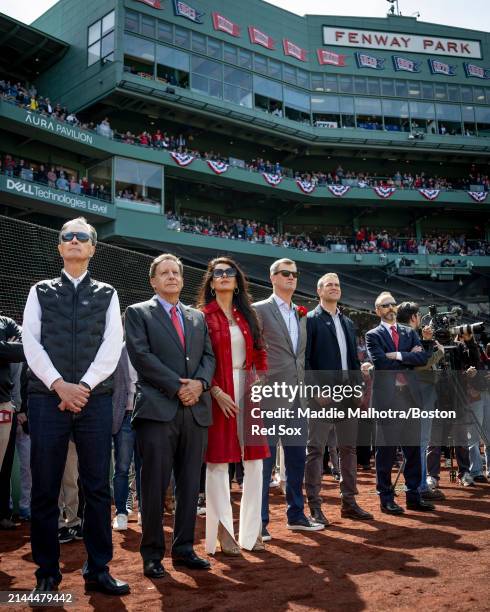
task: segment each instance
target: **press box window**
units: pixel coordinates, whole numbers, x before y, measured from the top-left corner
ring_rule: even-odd
[[[124,70],[133,74],[136,74],[145,78],[153,78],[154,74],[155,52],[155,45],[153,42],[137,37],[126,34],[124,36]]]
[[[88,27],[88,48],[87,65],[90,66],[100,60],[103,62],[112,62],[114,59],[114,36],[115,12],[112,11]]]
[[[156,206],[160,206],[162,202],[162,185],[163,181],[162,172],[162,167],[157,165],[118,157],[115,161],[115,191],[116,201],[129,201],[136,204],[151,204]]]
[[[156,45],[157,76],[157,80],[166,83],[188,89],[189,85],[190,59],[189,54],[182,51],[161,45]]]
[[[113,10],[101,19],[91,25],[88,29],[88,67],[100,60],[105,62],[114,60],[114,31],[115,15]]]

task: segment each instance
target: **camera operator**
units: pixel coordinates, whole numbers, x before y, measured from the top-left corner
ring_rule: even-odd
[[[447,358],[446,365],[451,364],[446,369],[446,376],[440,378],[438,386],[438,404],[456,403],[466,411],[468,406],[472,401],[473,387],[470,381],[475,377],[480,360],[477,346],[471,333],[466,332],[461,334],[457,334],[451,347],[446,347]],[[453,427],[451,432],[456,438],[454,448],[458,471],[458,483],[464,487],[474,486],[474,481],[470,473],[469,448],[467,444],[462,444],[462,440],[468,438],[469,428],[465,420],[464,425],[460,422]],[[437,489],[439,485],[440,473],[441,446],[433,444],[428,447],[427,458],[427,483],[431,489]],[[432,440],[440,442],[440,435],[433,433]],[[472,438],[476,435],[472,432]],[[461,398],[461,394],[465,395]]]
[[[433,338],[433,329],[428,325],[421,328],[421,317],[419,304],[407,301],[400,304],[397,311],[397,321],[401,324],[406,325],[421,333],[421,339],[423,348],[430,356],[426,365],[413,368],[416,373],[423,400],[423,409],[429,411],[434,410],[436,399],[436,366],[444,357],[444,347]],[[439,488],[430,488],[427,483],[427,452],[431,434],[432,418],[422,418],[420,424],[420,444],[422,473],[419,490],[422,498],[430,500],[442,500],[446,498]]]
[[[488,343],[485,350],[482,343],[479,348],[479,353],[480,361],[478,370],[482,370],[478,377],[478,383],[473,390],[475,400],[471,405],[471,409],[478,424],[474,432],[476,437],[476,441],[470,445],[469,451],[470,465],[470,474],[473,478],[475,482],[486,483],[490,477],[490,446],[489,442],[490,438],[490,343]],[[480,441],[479,428],[481,428],[484,445],[486,476],[480,452]]]

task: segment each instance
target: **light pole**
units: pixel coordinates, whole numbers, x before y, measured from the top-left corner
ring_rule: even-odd
[[[398,0],[387,0],[388,3],[391,4],[389,11],[392,15],[396,15],[400,16],[401,14],[399,9]],[[395,8],[396,6],[396,10]]]

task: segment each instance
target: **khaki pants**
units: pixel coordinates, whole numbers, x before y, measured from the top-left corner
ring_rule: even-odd
[[[73,527],[80,524],[81,520],[78,514],[78,507],[79,503],[78,492],[78,458],[74,441],[70,440],[69,443],[66,463],[61,486],[59,498],[59,508],[60,512],[59,521],[59,528],[66,527]],[[63,511],[66,518],[63,518]]]
[[[11,402],[0,403],[0,469],[1,469],[8,444],[12,427],[12,420],[13,412],[14,408]]]

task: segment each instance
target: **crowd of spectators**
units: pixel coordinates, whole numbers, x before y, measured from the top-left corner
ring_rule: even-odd
[[[111,193],[110,186],[102,183],[97,184],[89,181],[87,176],[79,177],[75,171],[64,168],[57,165],[45,164],[27,161],[21,158],[16,158],[9,154],[5,154],[3,158],[0,155],[0,172],[10,177],[36,183],[76,194],[80,194],[107,201],[111,201]]]
[[[293,179],[300,179],[319,186],[328,185],[347,185],[351,187],[364,188],[382,186],[407,190],[415,189],[467,190],[476,188],[485,191],[490,189],[490,175],[480,172],[476,166],[471,166],[465,177],[442,177],[437,174],[431,175],[426,172],[396,171],[388,176],[362,171],[346,170],[339,164],[331,171],[301,171],[283,167],[279,161],[272,161],[258,157],[248,162],[243,161],[242,167],[250,171],[270,173]],[[118,130],[111,126],[108,116],[98,123],[82,121],[65,107],[59,104],[52,104],[49,98],[40,97],[34,85],[26,87],[21,84],[0,80],[0,95],[30,110],[54,117],[60,121],[64,121],[83,130],[93,131],[104,137],[111,138],[128,144],[188,154],[200,159],[219,161],[230,163],[229,157],[213,150],[202,152],[195,147],[195,137],[191,132],[172,134],[158,128],[134,133],[130,130]]]
[[[196,217],[189,214],[177,215],[171,211],[166,214],[168,228],[180,231],[235,240],[239,240],[307,251],[322,252],[427,254],[446,254],[456,256],[479,255],[490,255],[490,243],[477,239],[469,240],[464,235],[454,236],[448,234],[434,235],[430,234],[418,240],[413,236],[405,237],[382,230],[375,230],[368,228],[361,228],[352,235],[348,236],[338,227],[320,236],[313,237],[306,233],[302,234],[280,233],[271,225],[252,220],[238,218],[224,219],[200,216]]]

